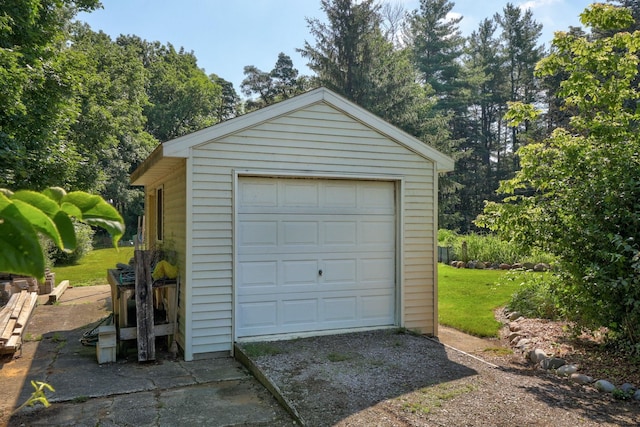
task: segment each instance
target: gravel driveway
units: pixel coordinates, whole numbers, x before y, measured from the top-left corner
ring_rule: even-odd
[[[421,336],[386,330],[271,342],[243,344],[242,349],[259,368],[281,391],[307,426],[480,426],[637,426],[640,421],[640,406],[638,402],[620,402],[597,392],[593,388],[577,385],[556,376],[511,363],[505,358],[490,364]]]

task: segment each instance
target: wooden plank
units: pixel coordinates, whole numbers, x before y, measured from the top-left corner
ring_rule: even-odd
[[[38,293],[36,292],[31,292],[28,298],[26,299],[17,321],[16,326],[18,328],[24,327],[28,322],[32,312],[35,306],[37,301]]]
[[[154,325],[154,333],[155,337],[162,336],[174,335],[175,323],[168,323],[164,324]],[[128,327],[126,328],[120,328],[119,335],[119,340],[132,340],[137,338],[137,327]]]
[[[4,326],[8,320],[17,302],[19,297],[19,293],[15,293],[11,295],[11,296],[8,302],[2,309],[0,312],[0,332],[2,331]]]
[[[22,340],[20,335],[12,335],[9,340],[4,347],[0,347],[0,354],[12,353],[16,351],[21,347],[22,341]]]
[[[64,292],[65,292],[69,285],[69,280],[63,280],[57,285],[49,295],[48,304],[52,304],[58,301]]]
[[[15,330],[16,319],[9,319],[9,320],[5,326],[4,330],[0,336],[0,341],[5,342],[9,340],[13,334],[14,328]]]
[[[151,269],[151,256],[150,251],[134,250],[135,266],[135,288],[136,310],[137,322],[136,327],[138,351],[138,361],[142,362],[155,360],[155,344],[154,321],[153,299]]]
[[[28,291],[24,290],[22,291],[21,291],[17,302],[12,311],[11,316],[10,314],[11,319],[17,319],[23,306],[25,301],[29,295]]]

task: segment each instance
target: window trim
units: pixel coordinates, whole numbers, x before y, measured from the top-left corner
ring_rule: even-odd
[[[155,196],[156,200],[156,211],[155,209],[156,217],[156,229],[155,231],[156,241],[161,242],[163,241],[164,233],[164,184],[156,188]]]

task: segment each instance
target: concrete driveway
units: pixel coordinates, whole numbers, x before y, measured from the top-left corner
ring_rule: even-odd
[[[116,363],[98,365],[95,347],[83,346],[80,342],[83,333],[109,314],[111,307],[109,286],[68,288],[57,305],[40,305],[36,307],[27,329],[22,350],[11,357],[4,357],[0,363],[0,388],[4,397],[0,401],[0,426],[176,426],[180,425],[201,426],[251,426],[266,425],[283,426],[293,424],[292,419],[267,390],[240,364],[230,357],[186,362],[172,359],[168,352],[158,351],[156,362],[139,364],[134,350],[128,357],[119,357]],[[12,417],[11,412],[28,399],[32,392],[31,380],[46,382],[55,388],[55,393],[47,393],[51,407],[24,408]]]

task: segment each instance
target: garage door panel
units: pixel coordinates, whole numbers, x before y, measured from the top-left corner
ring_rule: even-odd
[[[274,291],[278,281],[278,263],[274,261],[261,261],[257,262],[247,262],[239,264],[239,282],[242,288],[253,288],[260,287],[264,289],[269,289],[265,292]]]
[[[393,294],[383,294],[381,295],[362,296],[362,313],[361,317],[364,319],[377,319],[382,321],[386,321],[393,317],[393,304],[390,303],[393,301]]]
[[[330,220],[322,222],[322,243],[325,245],[349,245],[353,246],[357,244],[357,239],[358,225],[357,221],[351,220],[336,221],[334,220]]]
[[[273,221],[246,220],[241,222],[239,228],[239,243],[240,247],[246,247],[259,246],[257,247],[269,246],[276,247],[278,242],[278,221]]]
[[[395,259],[391,253],[387,258],[364,258],[360,260],[360,281],[367,284],[369,286],[375,283],[380,283],[392,288],[394,287],[394,272],[393,268],[395,264]]]
[[[357,296],[345,296],[347,297],[323,298],[322,301],[322,305],[324,316],[324,320],[327,322],[355,321],[357,318]]]
[[[353,287],[357,279],[357,269],[358,261],[355,259],[326,259],[321,263],[323,268],[322,281],[323,285],[328,285],[338,283],[343,285],[349,285]]]
[[[238,320],[240,320],[239,327],[243,329],[254,328],[270,328],[277,327],[278,323],[277,316],[277,301],[259,301],[257,302],[246,302],[239,304]]]
[[[318,299],[307,299],[294,299],[284,300],[281,302],[282,324],[285,325],[308,325],[312,327],[318,323]]]
[[[281,196],[279,202],[279,206],[288,207],[288,206],[299,207],[308,207],[317,208],[319,205],[319,192],[318,183],[316,182],[304,180],[282,180],[280,183],[280,192]]]
[[[282,279],[280,282],[284,287],[288,287],[291,285],[311,285],[315,286],[317,283],[319,267],[316,258],[311,260],[288,260],[282,262]]]
[[[319,223],[316,221],[281,221],[279,225],[279,235],[282,248],[284,251],[295,250],[297,246],[303,246],[308,245],[317,246],[319,242]]]
[[[395,278],[396,249],[395,186],[391,182],[249,178],[257,183],[264,179],[274,185],[264,187],[269,195],[239,196],[238,227],[240,237],[237,242],[239,274],[237,279],[236,302],[238,308],[236,335],[240,337],[391,325],[395,324],[396,289]],[[263,187],[239,185],[240,191],[246,188],[256,193]]]
[[[239,202],[240,206],[265,207],[274,207],[278,205],[278,187],[276,181],[262,180],[242,180],[239,185],[239,192],[240,198]]]

